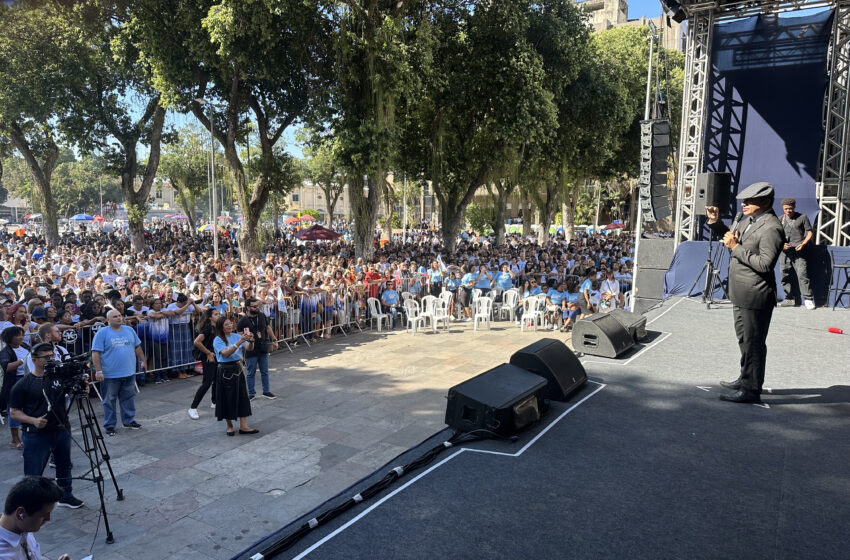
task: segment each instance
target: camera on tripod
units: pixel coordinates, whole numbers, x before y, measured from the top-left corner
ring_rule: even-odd
[[[90,370],[88,362],[88,354],[81,355],[72,357],[64,361],[52,360],[48,361],[45,365],[45,376],[48,380],[57,384],[71,394],[86,393],[86,383],[90,378]]]

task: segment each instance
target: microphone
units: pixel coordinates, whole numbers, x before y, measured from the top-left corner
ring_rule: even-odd
[[[743,212],[739,211],[736,215],[730,227],[730,231],[735,231],[737,226],[743,217]]]

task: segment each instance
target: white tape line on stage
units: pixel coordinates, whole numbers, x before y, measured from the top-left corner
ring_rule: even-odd
[[[293,558],[293,560],[299,560],[305,557],[365,516],[391,498],[416,482],[420,479],[466,451],[471,452],[517,457],[521,455],[550,429],[571,412],[607,385],[588,380],[591,383],[599,385],[596,389],[566,410],[554,420],[521,449],[513,454],[472,449],[464,447],[443,460],[427,469],[377,501],[362,512]]]

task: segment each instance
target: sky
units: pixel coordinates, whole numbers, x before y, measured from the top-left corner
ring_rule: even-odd
[[[661,14],[660,0],[627,0],[628,6],[629,7],[628,14],[628,19],[637,19],[642,16],[655,17]]]

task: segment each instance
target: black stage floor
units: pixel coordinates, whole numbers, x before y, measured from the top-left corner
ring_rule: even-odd
[[[638,351],[618,361],[589,357],[582,360],[592,381],[568,403],[557,403],[544,420],[512,443],[491,440],[448,450],[427,468],[407,475],[372,502],[365,502],[327,526],[317,528],[280,558],[340,559],[591,558],[785,558],[850,559],[850,390],[847,375],[850,358],[850,336],[827,333],[832,325],[850,332],[850,311],[776,309],[769,341],[766,406],[730,404],[718,400],[720,380],[736,378],[738,359],[730,306],[707,310],[696,300],[674,299],[647,314],[654,339]],[[448,430],[406,454],[341,496],[341,501],[448,436]],[[246,559],[303,522],[301,518],[243,554]]]

